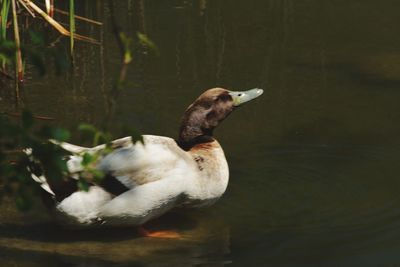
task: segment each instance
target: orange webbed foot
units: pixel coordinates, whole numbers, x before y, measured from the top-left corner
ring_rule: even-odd
[[[150,231],[146,230],[143,226],[139,226],[138,229],[139,234],[144,237],[159,238],[177,239],[181,238],[181,235],[178,233],[174,231]]]

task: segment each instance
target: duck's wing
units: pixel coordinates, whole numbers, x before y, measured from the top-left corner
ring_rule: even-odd
[[[61,147],[72,154],[80,154],[88,152],[89,153],[94,153],[105,149],[106,145],[104,144],[93,147],[85,147],[72,144],[65,142],[60,142],[56,140],[51,140],[49,141]],[[126,137],[118,139],[117,139],[111,142],[111,148],[114,149],[120,148],[127,147],[131,146],[133,142],[131,137]]]
[[[165,137],[145,135],[143,139],[145,144],[137,143],[131,146],[120,149],[106,156],[99,164],[99,168],[104,172],[110,173],[118,180],[131,188],[129,190],[115,197],[100,209],[99,216],[109,223],[122,224],[141,224],[166,212],[181,203],[196,184],[198,172],[194,160],[185,151],[181,150],[173,139]]]
[[[143,142],[137,142],[133,143],[130,137],[121,138],[113,141],[111,145],[112,151],[104,156],[100,154],[107,146],[101,145],[91,148],[83,147],[63,142],[57,144],[72,154],[67,161],[68,171],[71,177],[77,179],[83,174],[84,176],[82,162],[84,153],[99,154],[100,156],[94,164],[96,169],[100,170],[105,176],[105,182],[99,186],[106,186],[117,187],[119,193],[130,189],[136,186],[160,180],[174,172],[182,170],[189,172],[195,170],[193,159],[184,151],[178,146],[174,139],[162,136],[144,135]],[[119,184],[125,186],[126,190],[123,190]]]
[[[184,172],[193,172],[195,169],[193,160],[186,152],[179,148],[175,141],[171,138],[159,136],[145,135],[143,138],[143,143],[138,142],[120,147],[109,154],[99,161],[97,168],[107,175],[111,175],[126,186],[130,188],[156,181],[169,177],[179,176]]]
[[[196,168],[192,159],[185,151],[181,150],[173,139],[167,137],[146,135],[143,138],[143,143],[139,142],[133,143],[130,137],[122,138],[112,142],[112,152],[100,157],[93,165],[105,175],[101,181],[92,183],[101,187],[107,192],[115,197],[124,193],[134,188],[153,182],[172,177],[182,177],[189,174],[195,175]],[[57,200],[61,201],[78,190],[75,182],[69,180],[77,180],[80,178],[90,179],[90,177],[81,177],[88,174],[82,165],[83,157],[84,153],[97,153],[102,154],[101,151],[107,147],[103,145],[91,148],[82,147],[67,143],[56,143],[72,154],[67,159],[68,175],[70,179],[64,180],[67,185],[59,184],[49,184],[44,175],[38,177],[32,174],[32,178],[36,181],[41,184],[42,188],[54,196]]]
[[[81,147],[66,143],[57,143],[71,153],[67,160],[68,171],[65,178],[55,183],[47,180],[44,174],[36,176],[32,171],[32,178],[40,184],[47,192],[56,205],[56,209],[70,218],[81,223],[92,223],[101,217],[117,224],[125,223],[134,224],[140,224],[163,213],[179,204],[183,197],[190,192],[191,188],[196,186],[197,168],[193,159],[185,151],[181,150],[173,139],[165,137],[148,135],[143,137],[144,143],[139,142],[133,143],[129,137],[113,141],[113,150],[103,154],[101,150],[106,149],[104,145],[91,148]],[[81,178],[91,179],[83,176],[88,174],[81,165],[85,153],[97,153],[101,154],[93,166],[104,173],[104,178],[99,182],[94,181],[90,184],[88,192],[80,191],[77,186],[77,180]],[[32,155],[28,149],[27,154]]]
[[[103,206],[100,210],[98,215],[106,222],[112,224],[121,224],[140,225],[151,219],[159,216],[165,213],[171,209],[179,205],[184,201],[189,186],[188,184],[191,179],[182,173],[181,175],[166,176],[162,179],[138,186],[114,198]]]

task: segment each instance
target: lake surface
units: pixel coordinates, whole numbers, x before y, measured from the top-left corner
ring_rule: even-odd
[[[216,131],[216,136],[224,148],[230,167],[230,184],[224,197],[211,208],[171,214],[154,223],[158,226],[176,229],[183,235],[183,240],[157,240],[137,237],[134,229],[104,229],[81,231],[63,229],[54,224],[40,206],[28,214],[19,214],[7,200],[0,208],[0,266],[9,266],[310,266],[399,266],[400,259],[400,45],[398,1],[283,0],[235,1],[153,1],[113,1],[116,20],[126,34],[133,37],[137,31],[147,34],[158,47],[158,54],[137,45],[127,73],[127,84],[117,99],[112,131],[117,135],[119,127],[126,124],[142,133],[176,137],[182,112],[203,90],[218,86],[234,90],[245,90],[256,87],[265,89],[262,97],[234,112]],[[71,73],[57,75],[50,71],[42,78],[27,63],[27,77],[23,92],[23,104],[37,115],[54,117],[56,125],[72,128],[82,122],[92,123],[100,127],[104,122],[108,108],[105,100],[119,74],[120,56],[110,20],[110,7],[107,1],[78,1],[75,13],[104,22],[103,27],[77,22],[77,31],[101,41],[101,45],[76,42],[75,65]],[[1,111],[13,111],[8,85],[2,85],[0,103]],[[68,50],[68,40],[64,39],[58,44]]]

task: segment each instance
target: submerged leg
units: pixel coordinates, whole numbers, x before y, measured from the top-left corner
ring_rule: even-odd
[[[144,237],[161,238],[166,238],[177,239],[182,237],[176,232],[174,231],[150,231],[146,229],[142,226],[140,226],[137,228],[139,234]]]

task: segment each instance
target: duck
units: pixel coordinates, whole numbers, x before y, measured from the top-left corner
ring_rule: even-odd
[[[51,203],[53,213],[58,220],[66,225],[93,226],[105,225],[116,226],[140,226],[176,208],[198,208],[212,205],[223,195],[227,188],[229,179],[229,168],[224,152],[220,144],[213,135],[214,129],[237,108],[263,94],[263,90],[258,88],[245,91],[232,91],[222,88],[214,88],[204,91],[186,110],[182,118],[177,139],[163,136],[149,135],[143,135],[141,141],[133,141],[131,137],[120,138],[111,142],[111,152],[101,153],[110,147],[105,144],[90,148],[63,142],[52,141],[70,154],[66,159],[67,171],[67,178],[57,183],[46,178],[44,174],[38,175],[31,173],[32,179],[39,183],[47,198],[47,203]],[[82,165],[83,158],[85,153],[103,155],[94,162],[94,168],[104,175],[100,182],[91,181],[87,190],[79,190],[78,181],[84,173]]]

